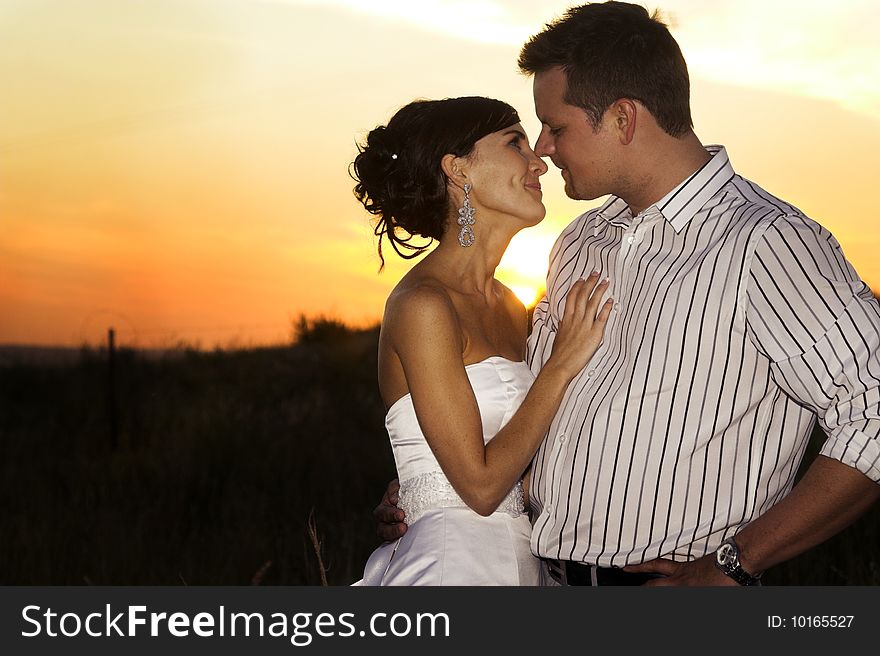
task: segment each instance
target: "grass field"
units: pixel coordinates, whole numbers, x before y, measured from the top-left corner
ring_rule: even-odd
[[[261,349],[201,351],[182,348],[151,356],[130,350],[117,352],[115,389],[118,411],[118,437],[115,445],[110,432],[107,354],[87,349],[63,357],[23,358],[7,352],[0,360],[0,499],[0,585],[174,585],[321,584],[321,568],[307,526],[313,516],[329,585],[348,584],[360,577],[365,559],[377,543],[370,513],[395,470],[383,423],[383,410],[375,382],[377,329],[355,331],[330,320],[301,321],[295,344]],[[876,508],[854,526],[826,544],[766,574],[767,584],[880,585],[880,508]]]

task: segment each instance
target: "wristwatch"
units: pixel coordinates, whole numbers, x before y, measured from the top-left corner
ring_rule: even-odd
[[[718,548],[715,553],[715,565],[719,570],[742,586],[751,586],[760,585],[760,576],[754,576],[744,570],[740,562],[740,549],[733,537],[725,540]]]

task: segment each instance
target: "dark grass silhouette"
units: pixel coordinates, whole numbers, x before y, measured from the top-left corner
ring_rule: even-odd
[[[107,354],[83,349],[79,363],[71,366],[5,364],[0,370],[0,441],[4,454],[0,467],[0,497],[6,501],[0,519],[0,584],[249,584],[259,572],[264,584],[318,584],[322,575],[307,527],[312,512],[330,584],[348,583],[360,577],[365,556],[378,543],[370,513],[395,469],[383,425],[383,411],[376,384],[376,329],[355,331],[329,320],[300,321],[297,343],[288,346],[237,351],[200,352],[186,349],[154,360],[126,350],[116,354],[121,446],[111,449],[107,403]]]
[[[124,349],[117,354],[119,446],[112,448],[108,417],[106,352],[84,348],[75,360],[32,362],[9,356],[0,360],[0,499],[0,585],[164,585],[317,584],[344,585],[360,578],[366,557],[377,544],[371,512],[395,470],[383,423],[384,412],[376,384],[377,328],[357,331],[331,319],[299,319],[291,346],[206,352],[182,348],[157,356]],[[876,509],[833,540],[765,574],[767,584],[880,585],[880,507]],[[811,448],[814,455],[822,438],[817,433]]]

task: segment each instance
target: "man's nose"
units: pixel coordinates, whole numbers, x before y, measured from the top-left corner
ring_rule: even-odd
[[[552,147],[552,140],[546,128],[542,128],[540,133],[534,146],[534,152],[540,157],[544,157],[553,154],[554,150]]]

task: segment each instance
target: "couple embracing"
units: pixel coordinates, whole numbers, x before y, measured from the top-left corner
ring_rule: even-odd
[[[532,149],[515,110],[503,102],[479,97],[413,102],[369,134],[353,166],[356,196],[377,219],[376,234],[404,258],[421,254],[413,235],[439,243],[403,277],[387,300],[379,344],[379,384],[400,485],[391,484],[376,513],[384,543],[368,560],[362,585],[757,585],[763,571],[820,543],[852,522],[880,496],[880,308],[828,232],[795,208],[735,173],[723,146],[703,146],[692,130],[687,65],[665,25],[637,5],[608,1],[573,8],[523,46],[518,65],[534,79],[534,101],[542,129]],[[526,309],[493,275],[512,236],[544,218],[540,180],[548,168],[544,156],[561,170],[567,196],[585,201],[608,195],[605,204],[574,219],[552,250],[545,297],[536,308],[529,331]],[[828,437],[819,455],[797,486],[794,477],[817,418]]]

